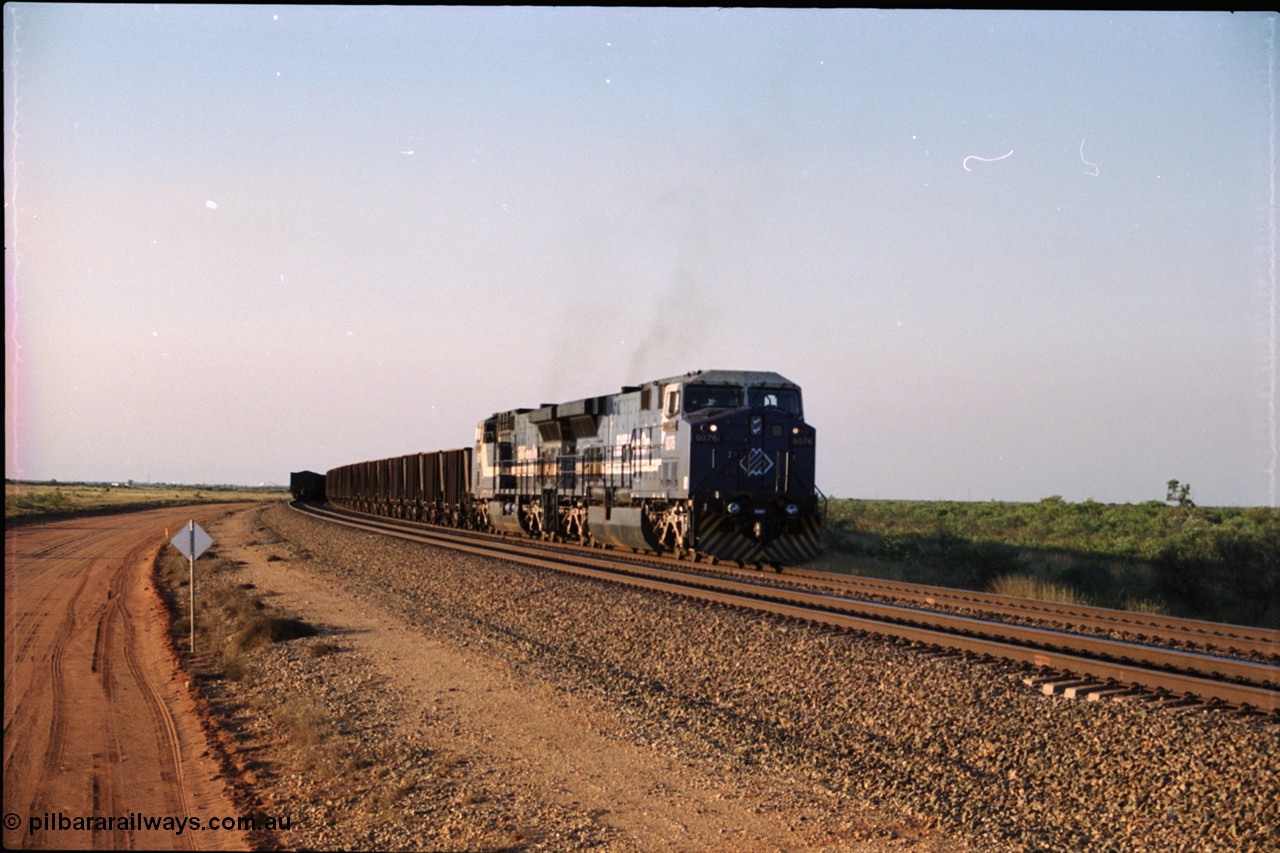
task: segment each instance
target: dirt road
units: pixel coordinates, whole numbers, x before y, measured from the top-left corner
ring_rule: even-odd
[[[59,521],[5,530],[4,839],[5,848],[136,849],[248,849],[241,831],[210,828],[211,821],[238,817],[226,793],[181,675],[167,647],[162,606],[151,580],[151,566],[167,534],[193,518],[201,522],[225,510],[217,505]]]

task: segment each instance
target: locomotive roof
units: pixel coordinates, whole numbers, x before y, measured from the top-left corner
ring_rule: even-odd
[[[800,386],[775,372],[739,370],[696,370],[677,376],[649,381],[639,385],[622,387],[621,393],[639,392],[646,385],[661,387],[674,383],[689,383],[759,387],[792,388],[799,390]],[[565,403],[546,403],[539,408],[522,408],[497,412],[484,420],[490,420],[504,416],[530,414],[533,420],[539,422],[574,414],[598,414],[606,398],[616,396],[616,394],[585,398]]]
[[[662,385],[681,382],[687,383],[692,382],[712,384],[766,386],[799,388],[797,384],[774,372],[762,371],[727,370],[708,370],[704,371],[692,371],[680,376],[657,380],[656,384]]]

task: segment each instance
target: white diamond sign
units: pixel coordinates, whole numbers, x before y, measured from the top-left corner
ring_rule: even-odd
[[[768,453],[760,448],[752,448],[747,456],[742,457],[739,465],[747,476],[762,476],[772,469],[774,464]]]
[[[181,529],[172,537],[171,542],[184,556],[193,560],[199,557],[213,542],[208,533],[197,523],[191,521],[187,526]]]

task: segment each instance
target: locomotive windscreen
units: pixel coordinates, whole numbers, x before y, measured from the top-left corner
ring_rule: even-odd
[[[802,416],[799,390],[791,389],[761,388],[752,388],[749,395],[749,403],[751,407],[776,407],[798,417]]]
[[[743,388],[732,386],[690,385],[685,388],[685,397],[684,412],[690,413],[704,409],[719,408],[740,408],[743,404]]]

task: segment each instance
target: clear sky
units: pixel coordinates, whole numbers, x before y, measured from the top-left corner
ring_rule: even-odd
[[[802,385],[819,441],[819,487],[837,497],[1132,502],[1164,498],[1168,479],[1190,483],[1199,505],[1277,504],[1276,17],[1268,14],[971,12],[842,10],[70,5],[7,3],[4,8],[6,476],[22,478],[285,484],[290,471],[473,443],[475,422],[497,410],[580,398],[695,369],[773,369]]]

